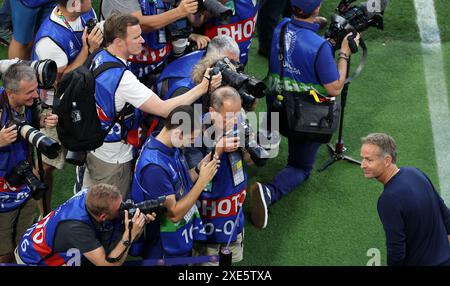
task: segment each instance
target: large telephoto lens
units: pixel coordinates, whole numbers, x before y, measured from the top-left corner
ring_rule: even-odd
[[[61,148],[60,144],[52,138],[47,136],[38,130],[33,127],[29,125],[22,125],[19,129],[21,136],[38,149],[44,155],[51,159],[55,159],[58,155]]]
[[[24,61],[22,62],[26,64],[35,70],[38,82],[39,88],[48,89],[52,88],[56,80],[57,74],[57,66],[55,61],[48,59],[44,59],[46,60]]]

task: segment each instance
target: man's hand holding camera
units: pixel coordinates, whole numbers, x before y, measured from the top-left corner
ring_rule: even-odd
[[[131,243],[137,239],[139,238],[143,231],[145,224],[155,220],[156,215],[155,213],[149,214],[145,214],[141,212],[138,207],[133,217],[130,220],[127,210],[124,211],[125,213],[124,219],[125,229],[123,236],[123,241],[127,241],[128,239],[130,243]],[[129,222],[131,221],[132,225],[131,232],[131,237],[129,237]]]
[[[240,140],[239,136],[230,137],[226,136],[224,136],[217,142],[216,149],[216,153],[219,157],[220,156],[225,152],[226,153],[234,152],[235,151],[239,148],[240,144]]]
[[[0,148],[8,145],[16,141],[18,133],[16,124],[9,127],[4,126],[0,131]]]
[[[360,33],[356,33],[356,35],[355,37],[354,34],[355,33],[350,33],[346,35],[342,42],[340,52],[346,54],[347,57],[349,57],[352,53],[349,42],[349,37],[354,37],[354,41],[357,47],[359,46],[360,38]]]
[[[198,1],[196,0],[182,0],[177,8],[176,8],[180,13],[184,17],[185,17],[191,14],[195,14],[197,12],[198,8]]]
[[[211,40],[209,37],[202,35],[194,33],[191,33],[189,36],[189,40],[196,43],[197,48],[200,49],[205,49],[208,45]]]
[[[203,79],[199,85],[201,85],[205,93],[209,91],[211,93],[216,89],[220,87],[222,83],[222,75],[221,73],[214,75],[213,74],[211,79],[211,74],[212,68],[208,68],[204,74],[204,75]]]
[[[103,34],[98,24],[89,34],[87,31],[88,28],[86,27],[83,33],[82,39],[83,43],[83,47],[87,47],[88,48],[90,53],[92,53],[101,46],[101,45],[103,41]]]

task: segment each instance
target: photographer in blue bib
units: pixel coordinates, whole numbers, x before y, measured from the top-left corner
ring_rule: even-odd
[[[0,263],[13,262],[13,251],[24,232],[32,223],[36,215],[36,201],[30,198],[40,199],[47,188],[33,173],[33,145],[47,148],[51,146],[46,143],[56,143],[31,126],[50,127],[57,125],[58,119],[56,115],[49,117],[39,117],[37,107],[34,103],[38,96],[37,90],[38,84],[35,69],[23,63],[17,63],[10,66],[3,75],[3,81],[5,88],[0,88],[0,209]],[[53,155],[58,151],[52,150]]]
[[[141,112],[166,117],[174,108],[184,104],[191,104],[207,92],[209,87],[219,86],[221,82],[221,75],[209,77],[209,70],[205,75],[202,82],[180,96],[163,101],[150,89],[140,82],[128,68],[126,61],[131,55],[139,55],[144,40],[141,35],[141,29],[138,18],[128,14],[114,14],[104,22],[104,45],[107,47],[94,55],[90,69],[94,70],[104,63],[109,62],[118,63],[117,67],[111,68],[103,72],[95,78],[95,99],[98,118],[101,124],[101,129],[106,130],[112,126],[100,147],[88,153],[86,157],[86,169],[83,182],[84,187],[99,183],[106,183],[117,186],[121,190],[123,197],[126,197],[131,187],[132,171],[137,153],[136,150],[141,147],[142,130],[140,124]],[[114,118],[122,111],[122,120],[114,123]]]
[[[139,202],[150,199],[157,199],[162,196],[167,197],[163,204],[167,211],[158,217],[155,223],[149,224],[143,237],[132,246],[130,254],[147,258],[163,258],[188,257],[192,255],[193,240],[204,240],[204,228],[196,204],[197,200],[202,192],[217,172],[219,162],[216,155],[211,161],[211,154],[207,154],[199,164],[198,174],[194,175],[195,171],[189,169],[181,148],[193,145],[195,139],[201,132],[200,116],[194,113],[194,107],[183,105],[174,109],[169,115],[162,130],[153,134],[144,145],[137,161],[132,186],[131,197],[135,202]]]
[[[241,97],[237,90],[229,86],[219,88],[211,94],[211,102],[208,113],[204,116],[208,128],[204,132],[203,147],[185,148],[189,164],[197,169],[201,157],[213,151],[221,163],[217,174],[201,194],[197,203],[202,221],[205,227],[206,241],[197,241],[194,245],[194,254],[198,256],[206,256],[217,255],[221,249],[227,247],[232,253],[232,262],[236,263],[243,260],[244,232],[244,214],[242,210],[246,195],[247,182],[248,178],[245,163],[253,164],[245,148],[240,148],[245,139],[240,137],[244,133],[241,127],[242,119],[242,102]],[[218,262],[208,262],[201,265],[218,265]]]
[[[205,9],[198,15],[194,24],[196,27],[196,33],[204,35],[211,39],[219,35],[226,35],[234,39],[239,46],[240,52],[240,63],[246,65],[248,61],[249,53],[255,31],[259,6],[259,1],[255,0],[205,0],[204,3]]]
[[[171,56],[179,56],[183,53],[188,43],[188,39],[196,40],[206,46],[205,41],[206,37],[197,35],[193,38],[190,35],[190,30],[187,30],[189,20],[192,20],[198,8],[198,0],[129,0],[125,1],[121,0],[109,0],[101,2],[101,17],[104,19],[109,17],[114,13],[118,12],[132,15],[139,19],[139,23],[143,31],[142,36],[146,42],[142,44],[140,54],[132,55],[128,60],[131,64],[131,71],[145,84],[151,88],[157,78],[164,68]]]
[[[32,59],[37,60],[50,59],[55,61],[58,71],[55,88],[64,75],[82,65],[93,51],[100,47],[103,41],[103,35],[99,27],[95,27],[89,32],[88,23],[97,19],[90,0],[58,0],[57,5],[52,11],[48,18],[43,22],[36,35],[32,53]],[[43,158],[45,175],[44,179],[49,189],[46,195],[47,201],[50,205],[53,188],[53,174],[56,169],[62,170],[64,166],[67,152],[67,148],[63,147],[61,152],[57,158],[51,159],[45,156]],[[55,94],[54,88],[47,90],[41,90],[40,97],[42,104],[42,115],[52,114]],[[45,128],[42,130],[46,135],[59,140],[57,132],[55,127],[51,128]]]
[[[141,209],[134,206],[129,208],[127,203],[123,203],[120,191],[115,186],[104,184],[98,184],[81,191],[50,213],[44,218],[29,228],[23,236],[15,254],[18,264],[46,266],[120,266],[126,260],[130,245],[135,240],[141,235],[145,225],[156,218],[153,209],[157,210],[157,205],[152,209]]]
[[[346,79],[348,61],[351,54],[348,38],[351,34],[347,35],[343,40],[336,66],[333,49],[330,43],[324,38],[318,35],[319,24],[315,23],[316,18],[320,10],[321,0],[291,0],[293,15],[291,19],[284,19],[277,27],[274,34],[269,65],[267,107],[269,112],[282,110],[275,110],[275,103],[279,103],[278,95],[288,92],[282,103],[282,108],[295,108],[286,105],[288,100],[287,96],[295,96],[299,93],[307,92],[316,95],[317,100],[330,102],[330,98],[340,95]],[[262,229],[266,228],[268,221],[268,208],[308,179],[312,169],[320,143],[311,141],[307,138],[293,134],[288,130],[288,159],[287,166],[276,175],[271,182],[262,184],[258,182],[253,185],[251,195],[253,203],[252,210],[252,221],[255,226]],[[359,45],[359,34],[354,35],[356,45]],[[287,126],[281,122],[280,131]]]
[[[192,77],[196,66],[203,65],[202,62],[206,62],[211,63],[220,59],[227,57],[237,63],[239,60],[240,52],[238,44],[230,37],[225,35],[221,35],[213,38],[209,43],[207,49],[204,49],[192,52],[181,57],[168,64],[158,79],[156,86],[157,88],[157,93],[164,99],[175,97],[185,92],[195,86],[196,82]]]

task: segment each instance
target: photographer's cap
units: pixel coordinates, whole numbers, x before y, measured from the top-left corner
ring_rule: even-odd
[[[321,4],[322,0],[291,0],[291,5],[301,9],[302,10],[304,14],[308,14],[315,10]]]

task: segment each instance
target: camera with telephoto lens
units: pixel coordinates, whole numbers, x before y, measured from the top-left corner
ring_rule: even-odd
[[[342,42],[346,35],[350,33],[354,34],[348,37],[349,46],[352,52],[353,53],[357,52],[357,45],[355,41],[356,33],[360,33],[366,30],[370,27],[375,27],[381,30],[384,28],[383,19],[384,11],[388,4],[388,0],[371,0],[362,3],[357,7],[350,5],[356,0],[341,0],[336,9],[338,14],[332,16],[329,28],[325,33],[325,36],[333,46],[334,50],[338,50],[341,48]]]
[[[255,135],[250,124],[249,125],[248,119],[246,119],[241,121],[241,127],[243,128],[244,136],[244,144],[245,148],[248,152],[249,153],[252,160],[257,166],[264,166],[268,159],[270,155],[269,155],[268,151],[258,144],[255,138]]]
[[[4,60],[0,60],[0,74],[3,75],[10,66],[17,63],[23,63],[33,68],[36,73],[38,84],[39,89],[51,89],[55,82],[57,75],[57,66],[55,61],[49,59],[41,60],[27,61],[23,60],[17,59]]]
[[[43,195],[49,188],[34,175],[32,167],[28,161],[22,161],[15,167],[5,176],[5,180],[7,181],[10,186],[19,186],[25,184],[31,189],[32,193],[32,197],[37,200],[41,199]]]
[[[7,121],[6,126],[10,127],[16,124],[18,133],[26,140],[35,147],[43,154],[49,158],[54,159],[58,156],[58,152],[61,150],[61,146],[57,141],[41,132],[27,123],[27,121],[22,117],[16,114],[12,114],[12,118]]]
[[[138,208],[142,214],[150,214],[155,213],[158,215],[162,213],[165,209],[161,204],[165,202],[166,198],[165,196],[160,196],[162,197],[158,197],[158,199],[154,200],[149,200],[143,201],[139,203],[135,203],[132,199],[129,199],[122,203],[120,207],[120,213],[123,218],[125,214],[125,210],[128,211],[128,215],[129,219],[132,219]]]
[[[255,102],[256,98],[261,98],[265,96],[264,91],[267,88],[264,82],[257,80],[254,76],[247,75],[241,72],[238,72],[237,65],[232,62],[229,58],[225,57],[214,64],[211,71],[211,76],[216,74],[222,73],[222,85],[228,85],[236,89],[239,93],[241,97],[242,101],[242,106],[247,110],[251,109],[251,108]]]
[[[230,137],[241,137],[241,133],[244,141],[244,147],[250,155],[253,162],[258,166],[264,166],[270,154],[263,147],[259,145],[255,139],[255,135],[247,118],[243,115],[239,120],[241,128],[237,128],[231,131],[226,133],[225,136]]]
[[[169,39],[172,44],[173,57],[178,57],[183,55],[189,43],[188,39],[190,35],[193,31],[192,27],[185,17],[170,24],[166,28],[167,34]]]

